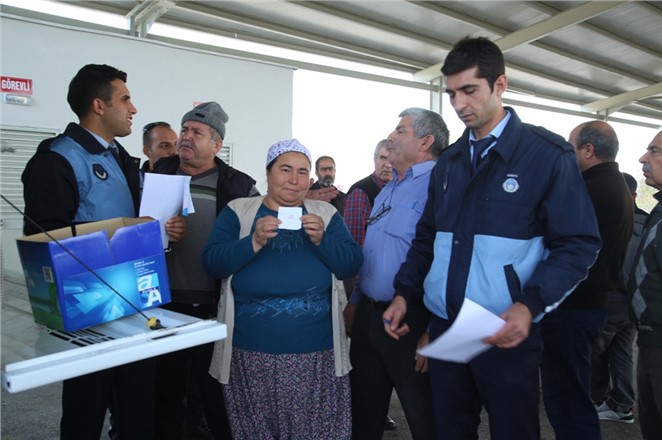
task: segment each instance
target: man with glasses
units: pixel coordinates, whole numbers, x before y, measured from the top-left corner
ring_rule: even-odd
[[[160,121],[146,124],[143,129],[143,152],[148,159],[141,168],[141,173],[143,174],[152,170],[156,161],[163,157],[173,156],[177,154],[176,148],[177,138],[177,134],[167,122]]]
[[[449,132],[440,115],[426,109],[410,108],[402,112],[397,127],[388,137],[388,159],[393,167],[393,178],[376,197],[369,219],[363,248],[364,260],[350,302],[356,305],[356,312],[351,330],[352,338],[350,350],[350,357],[353,368],[350,374],[352,394],[353,437],[361,440],[381,439],[393,389],[398,393],[413,439],[429,439],[434,437],[431,394],[425,359],[415,354],[419,343],[427,343],[427,330],[429,314],[421,302],[410,305],[408,319],[412,332],[397,342],[383,332],[382,315],[394,296],[393,278],[405,258],[415,234],[415,229],[426,202],[431,171],[440,152],[448,146]]]

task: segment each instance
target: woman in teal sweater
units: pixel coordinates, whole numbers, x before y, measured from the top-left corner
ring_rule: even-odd
[[[237,199],[221,211],[202,255],[203,266],[212,277],[227,278],[218,318],[228,326],[228,338],[218,343],[210,372],[222,382],[233,436],[238,439],[349,439],[351,435],[350,392],[348,377],[347,343],[342,324],[343,295],[337,292],[337,279],[353,278],[362,264],[362,254],[336,210],[328,203],[304,199],[309,184],[311,160],[309,151],[295,139],[273,144],[268,153],[267,166],[268,195],[263,198]],[[282,224],[286,217],[295,224]]]

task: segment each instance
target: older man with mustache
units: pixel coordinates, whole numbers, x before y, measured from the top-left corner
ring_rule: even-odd
[[[177,156],[165,157],[156,162],[154,172],[163,174],[186,175],[192,176],[190,187],[195,213],[187,218],[187,232],[182,239],[172,246],[166,257],[173,302],[165,308],[204,319],[215,318],[221,281],[207,275],[200,262],[200,253],[211,231],[217,215],[228,202],[236,198],[259,195],[255,182],[250,176],[229,166],[216,156],[223,144],[228,115],[217,102],[208,102],[199,105],[184,115],[177,145]],[[206,418],[214,438],[231,438],[222,395],[221,385],[208,374],[214,344],[206,344],[161,356],[157,362],[156,439],[181,439],[183,429],[187,371],[189,367],[199,387]]]
[[[628,280],[628,289],[638,330],[637,388],[638,392],[639,422],[644,440],[659,439],[662,431],[662,203],[662,190],[654,195],[658,202],[648,217]],[[654,138],[647,148],[646,152],[639,160],[642,166],[646,184],[658,190],[662,189],[662,130]]]

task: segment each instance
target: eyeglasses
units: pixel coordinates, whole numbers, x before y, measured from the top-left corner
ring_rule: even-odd
[[[151,130],[156,127],[165,127],[169,128],[171,127],[169,123],[161,121],[157,121],[159,122],[153,122],[146,124],[143,128],[143,133],[145,133]]]
[[[391,209],[391,205],[385,205],[383,202],[382,204],[374,216],[369,217],[366,221],[367,225],[371,225],[375,223],[389,213]]]

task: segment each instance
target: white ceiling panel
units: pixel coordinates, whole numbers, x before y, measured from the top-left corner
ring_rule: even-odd
[[[662,97],[658,87],[662,82],[662,2],[628,1],[417,1],[395,0],[327,1],[249,0],[196,1],[190,0],[134,0],[72,1],[65,2],[93,9],[128,15],[136,7],[160,6],[157,22],[201,30],[242,40],[259,42],[397,70],[413,74],[416,81],[429,81],[440,75],[439,67],[453,43],[467,35],[488,37],[504,48],[510,83],[513,90],[576,104],[600,115],[607,115],[617,110],[627,114],[662,120]],[[139,37],[151,38],[148,33]]]

